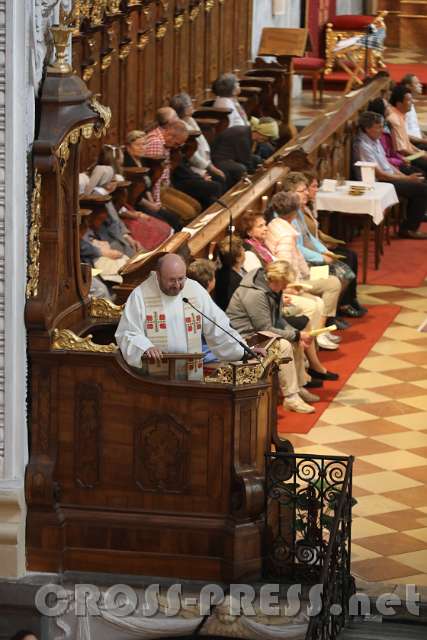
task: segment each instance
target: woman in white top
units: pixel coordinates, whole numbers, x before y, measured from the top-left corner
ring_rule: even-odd
[[[212,88],[212,92],[217,96],[213,105],[216,108],[224,108],[231,109],[231,113],[229,115],[229,127],[238,126],[249,126],[249,121],[244,110],[241,106],[238,100],[238,96],[241,90],[238,78],[233,73],[226,73],[218,77],[213,83]]]
[[[205,178],[207,172],[213,176],[217,176],[224,180],[225,176],[224,172],[212,163],[210,146],[205,137],[201,132],[196,120],[192,116],[194,109],[191,97],[186,92],[182,92],[172,97],[170,101],[170,105],[175,111],[178,116],[186,125],[188,130],[193,131],[199,131],[200,135],[197,138],[197,150],[190,159],[190,164],[193,171]]]

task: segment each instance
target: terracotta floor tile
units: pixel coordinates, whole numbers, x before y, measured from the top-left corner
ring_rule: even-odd
[[[395,471],[381,471],[375,473],[363,475],[356,475],[353,479],[353,486],[361,487],[370,493],[377,494],[382,494],[386,491],[393,491],[403,489],[407,489],[418,486],[424,486],[418,481],[403,475]]]
[[[389,371],[387,375],[391,375],[395,378],[402,381],[407,382],[422,380],[426,379],[426,371],[417,367],[406,368],[408,369],[397,370],[393,370],[392,375]]]
[[[390,580],[408,575],[409,566],[386,557],[382,557],[380,558],[375,558],[352,563],[351,568],[354,575],[369,581],[390,581]]]
[[[388,453],[394,451],[392,447],[369,438],[362,438],[357,440],[338,442],[333,442],[334,449],[342,452],[348,455],[360,456],[364,455]]]
[[[371,494],[359,498],[357,503],[353,508],[353,512],[355,516],[364,517],[368,518],[372,515],[383,513],[387,513],[395,511],[400,511],[404,509],[406,505],[405,503],[396,499],[390,499],[383,494]]]
[[[407,289],[404,291],[400,288],[393,291],[385,291],[380,293],[376,291],[376,295],[379,295],[383,299],[392,302],[397,301],[404,306],[403,302],[406,300],[415,299],[419,298],[419,295],[410,293]]]
[[[419,431],[424,431],[427,427],[427,412],[416,413],[412,413],[412,408],[411,412],[406,415],[396,416],[391,416],[390,421],[396,424],[404,426],[410,430]]]
[[[421,456],[406,450],[405,451],[393,449],[393,450],[380,453],[369,454],[360,456],[366,461],[379,466],[386,470],[398,470],[401,468],[406,468],[410,466],[416,467],[425,466],[425,459]]]
[[[364,461],[356,457],[353,464],[353,475],[360,474],[358,475],[373,473],[377,472],[381,470],[381,468]]]
[[[377,393],[392,398],[402,398],[419,396],[425,394],[425,390],[413,384],[402,382],[395,385],[383,386],[371,390]]]
[[[409,552],[401,554],[395,554],[393,558],[389,558],[390,562],[392,560],[398,563],[405,564],[412,568],[416,571],[427,573],[427,554],[424,548],[423,550],[413,552]]]
[[[427,364],[427,351],[423,350],[419,350],[419,351],[412,353],[400,354],[399,352],[398,358],[410,363],[418,365],[422,365]],[[417,344],[420,342],[418,339]]]
[[[352,523],[352,539],[357,540],[360,538],[375,536],[381,536],[386,534],[395,532],[392,527],[387,526],[373,521],[372,518],[373,517],[367,518],[355,516]]]
[[[423,486],[412,488],[409,490],[399,490],[383,493],[384,496],[393,500],[400,501],[409,506],[414,507],[422,507],[427,506],[427,489],[425,485],[421,485]]]
[[[403,469],[399,470],[399,473],[417,481],[423,482],[427,485],[427,464],[423,467],[411,468]],[[426,490],[427,492],[427,486]]]
[[[362,497],[369,495],[370,495],[371,492],[364,489],[360,487],[353,484],[352,490],[352,494],[355,498]]]
[[[423,517],[423,513],[416,509],[405,509],[405,510],[379,514],[370,516],[369,519],[378,524],[388,527],[397,531],[408,531],[412,529],[418,529],[420,526],[419,519]]]
[[[380,554],[387,556],[422,550],[426,546],[423,541],[399,532],[400,533],[394,533],[378,536],[363,538],[358,539],[357,544],[362,547]]]
[[[388,401],[363,405],[363,410],[368,413],[382,417],[387,417],[399,415],[403,415],[416,412],[416,407],[409,408],[407,404],[394,400],[390,400]],[[423,409],[417,409],[421,412]]]
[[[362,435],[369,437],[380,435],[403,432],[409,430],[405,427],[381,418],[377,418],[377,419],[360,423],[355,423],[346,425],[346,429],[354,431]]]
[[[409,535],[414,538],[424,543],[424,547],[427,542],[427,526],[421,528],[412,530]]]
[[[425,456],[427,461],[427,434],[420,431],[407,431],[402,433],[396,433],[377,436],[373,436],[373,439],[386,444],[397,449],[412,451],[418,455]]]

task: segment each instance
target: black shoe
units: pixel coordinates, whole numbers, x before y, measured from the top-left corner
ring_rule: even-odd
[[[304,387],[309,389],[312,388],[319,388],[323,386],[323,380],[317,379],[312,379],[304,385]]]
[[[339,379],[339,374],[328,371],[324,373],[316,371],[310,368],[306,371],[312,378],[316,378],[322,380],[327,380],[334,381]]]
[[[364,312],[358,310],[351,305],[346,305],[341,307],[340,307],[339,311],[340,317],[342,316],[354,318],[358,318],[364,315]]]
[[[333,323],[330,324],[336,324],[337,329],[342,330],[349,328],[351,325],[343,319],[341,318],[335,318]]]
[[[357,310],[362,312],[362,314],[364,314],[368,313],[368,309],[360,304],[358,300],[356,298],[351,304],[352,307]]]

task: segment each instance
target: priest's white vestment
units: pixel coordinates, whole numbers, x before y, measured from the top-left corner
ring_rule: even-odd
[[[150,277],[133,291],[126,302],[115,336],[123,357],[130,366],[141,367],[141,358],[147,349],[157,346],[149,338],[147,334],[147,326],[152,325],[151,314],[147,321],[147,309],[144,300],[144,292],[151,295],[154,291],[158,297],[164,316],[161,320],[167,342],[163,351],[174,353],[189,353],[185,311],[186,304],[182,301],[184,296],[206,315],[232,334],[238,340],[242,340],[241,336],[230,326],[227,316],[214,302],[206,290],[197,282],[188,278],[181,292],[176,296],[170,296],[163,293],[159,287],[156,272],[151,272]],[[201,324],[201,330],[209,348],[219,360],[232,361],[242,360],[244,353],[243,348],[223,331],[208,320],[200,316]]]

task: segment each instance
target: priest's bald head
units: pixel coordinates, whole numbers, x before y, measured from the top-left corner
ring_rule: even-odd
[[[157,265],[157,276],[160,289],[165,294],[169,296],[177,296],[184,287],[186,279],[186,265],[184,260],[178,254],[167,254],[159,259]]]

